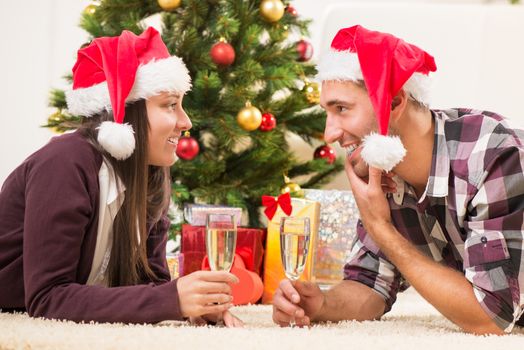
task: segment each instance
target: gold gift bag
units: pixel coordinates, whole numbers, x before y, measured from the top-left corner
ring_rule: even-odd
[[[263,304],[267,304],[272,302],[273,295],[281,280],[286,278],[281,260],[280,249],[280,218],[286,215],[279,206],[270,222],[268,222],[268,228],[266,242],[266,252],[264,266],[264,291],[262,299]],[[300,280],[310,281],[315,247],[317,238],[320,208],[320,204],[315,201],[305,199],[291,198],[292,212],[290,216],[305,217],[309,217],[311,233],[309,245],[309,250],[305,268]]]

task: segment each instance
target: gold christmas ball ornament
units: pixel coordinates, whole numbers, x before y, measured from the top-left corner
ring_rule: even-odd
[[[182,0],[158,0],[158,3],[161,8],[166,11],[170,11],[175,9],[179,7],[180,5]]]
[[[285,11],[285,7],[281,0],[263,0],[260,5],[260,12],[263,18],[267,21],[272,22],[276,22],[280,20],[283,16]]]
[[[320,102],[320,88],[318,83],[306,81],[303,90],[305,95],[308,102],[314,104],[319,104]]]
[[[246,102],[245,107],[241,109],[237,115],[237,122],[241,128],[247,131],[252,131],[258,129],[262,121],[262,115],[261,111],[257,108],[251,105],[250,101]]]
[[[281,189],[281,194],[289,193],[291,197],[300,198],[304,197],[304,192],[301,187],[297,184],[292,182],[291,181],[288,177],[284,175],[285,184]]]
[[[96,12],[98,5],[98,4],[93,3],[86,6],[83,12],[88,15],[92,15]]]

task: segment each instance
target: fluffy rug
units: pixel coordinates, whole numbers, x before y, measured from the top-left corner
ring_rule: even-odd
[[[440,350],[459,349],[522,349],[524,345],[524,329],[516,328],[511,335],[499,337],[495,336],[482,337],[465,334],[444,318],[432,307],[413,291],[409,290],[400,295],[392,311],[380,321],[360,322],[345,322],[317,325],[310,328],[281,328],[273,324],[271,318],[271,306],[263,305],[255,305],[232,308],[232,312],[245,322],[246,327],[242,329],[229,329],[209,326],[201,327],[193,327],[181,322],[165,322],[155,325],[89,324],[79,324],[51,320],[33,319],[24,314],[0,314],[0,349],[201,349],[323,349],[327,348],[340,349],[421,349],[425,350],[436,349]]]

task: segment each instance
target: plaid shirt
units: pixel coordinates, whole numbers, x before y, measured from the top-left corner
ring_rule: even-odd
[[[515,323],[522,325],[524,318],[518,322],[524,310],[524,172],[524,152],[522,131],[509,128],[501,116],[490,112],[465,109],[431,110],[435,123],[435,137],[431,170],[425,192],[418,200],[412,187],[397,177],[397,193],[388,195],[393,224],[399,232],[416,246],[419,251],[435,260],[463,273],[474,289],[474,293],[481,306],[500,328],[507,332],[511,331]],[[344,269],[345,279],[358,281],[368,286],[383,296],[386,302],[386,313],[396,300],[396,293],[410,287],[399,272],[367,234],[359,220],[355,238],[349,260]]]

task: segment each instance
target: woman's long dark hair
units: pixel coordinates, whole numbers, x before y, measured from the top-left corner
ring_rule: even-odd
[[[107,281],[109,286],[123,286],[137,284],[146,280],[156,280],[157,276],[148,264],[147,255],[147,245],[148,229],[157,223],[168,208],[170,197],[170,177],[169,167],[148,166],[148,137],[149,125],[145,100],[140,100],[126,106],[125,115],[125,122],[131,124],[135,133],[136,146],[132,156],[122,161],[116,160],[97,143],[98,127],[102,121],[113,121],[113,116],[111,112],[103,112],[96,116],[84,119],[79,130],[104,156],[104,161],[109,162],[117,176],[117,181],[121,181],[126,188],[124,201],[113,223],[113,241],[110,260],[107,271]]]

